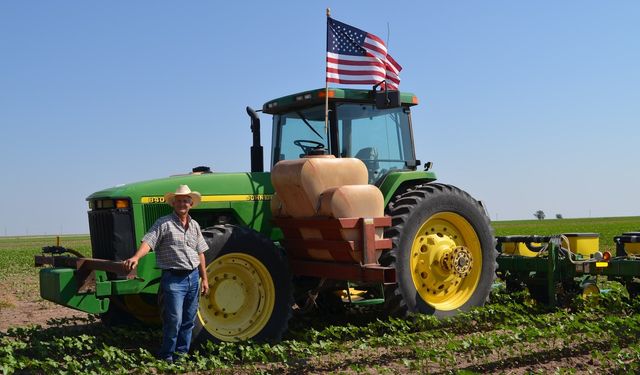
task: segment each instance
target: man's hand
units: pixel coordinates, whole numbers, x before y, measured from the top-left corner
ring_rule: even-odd
[[[209,291],[209,287],[208,280],[207,278],[201,278],[201,295],[208,295]]]
[[[147,243],[143,241],[138,249],[134,255],[130,258],[125,260],[123,263],[127,271],[131,271],[135,269],[137,267],[139,259],[145,256],[151,249],[149,245]]]
[[[127,271],[131,271],[135,269],[137,267],[138,263],[138,258],[134,256],[124,261],[124,265]]]

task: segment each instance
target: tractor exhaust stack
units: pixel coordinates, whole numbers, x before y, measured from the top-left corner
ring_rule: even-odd
[[[247,105],[246,110],[251,119],[251,131],[253,135],[253,142],[251,148],[251,172],[264,172],[263,157],[263,148],[260,142],[260,120],[255,110],[248,106]]]

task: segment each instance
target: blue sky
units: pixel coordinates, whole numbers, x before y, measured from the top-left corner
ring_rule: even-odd
[[[88,233],[86,195],[113,185],[182,173],[197,165],[208,165],[218,171],[248,171],[251,134],[244,106],[260,107],[267,100],[291,93],[324,86],[325,8],[331,6],[333,18],[389,39],[390,54],[403,66],[401,90],[417,93],[421,104],[412,111],[418,159],[432,162],[440,181],[461,187],[486,203],[492,219],[533,219],[532,213],[541,208],[552,218],[557,212],[569,217],[640,215],[637,194],[640,178],[637,172],[640,116],[640,3],[636,1],[394,1],[359,1],[177,2],[169,1],[102,2],[64,1],[0,1],[0,127],[3,141],[0,150],[0,235]],[[268,148],[270,133],[265,126],[262,141]]]

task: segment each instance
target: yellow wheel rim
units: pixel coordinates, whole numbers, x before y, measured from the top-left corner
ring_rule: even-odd
[[[431,216],[418,230],[412,244],[410,265],[412,278],[415,287],[422,299],[437,310],[448,311],[458,309],[467,302],[478,286],[482,267],[482,251],[479,239],[476,232],[468,221],[460,215],[450,212],[443,212]]]
[[[219,258],[207,266],[207,274],[210,288],[208,296],[200,296],[198,314],[198,318],[205,329],[215,337],[223,341],[235,341],[248,339],[256,335],[265,327],[272,313],[275,301],[275,290],[272,278],[266,267],[259,260],[252,256],[244,253],[230,253]]]

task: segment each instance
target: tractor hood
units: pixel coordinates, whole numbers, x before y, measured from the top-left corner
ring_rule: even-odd
[[[179,185],[184,184],[188,185],[191,190],[199,192],[202,196],[202,203],[213,202],[223,199],[227,201],[250,200],[260,200],[254,196],[271,195],[273,192],[269,173],[261,172],[245,173],[213,173],[180,175],[164,178],[144,181],[121,185],[96,192],[85,198],[89,201],[106,198],[130,198],[132,204],[151,203],[164,203],[164,194],[168,192],[174,192]]]

